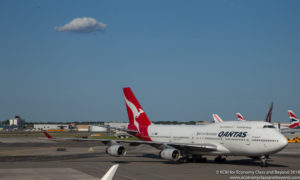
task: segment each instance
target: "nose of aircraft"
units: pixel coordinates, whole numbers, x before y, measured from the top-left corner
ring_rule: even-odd
[[[280,137],[280,141],[279,141],[281,149],[282,149],[288,145],[288,141],[283,135],[281,139]]]

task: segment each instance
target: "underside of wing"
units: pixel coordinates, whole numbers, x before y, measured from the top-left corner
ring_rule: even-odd
[[[132,140],[119,140],[99,139],[88,139],[76,138],[72,140],[79,141],[90,141],[101,142],[106,145],[108,144],[112,144],[121,143],[128,144],[131,146],[137,146],[143,144],[149,145],[158,149],[174,148],[179,150],[186,151],[195,151],[208,152],[217,151],[217,146],[212,144],[199,144],[179,143],[169,143],[150,141],[142,141],[136,140],[138,141]]]
[[[167,144],[170,146],[179,150],[188,151],[193,151],[208,152],[217,151],[217,146],[212,144],[194,144],[178,143],[170,143],[172,144]]]
[[[132,146],[136,146],[142,144],[147,144],[156,148],[159,149],[173,148],[184,151],[193,151],[208,152],[217,151],[217,146],[212,144],[197,144],[179,143],[167,143],[148,141],[132,141],[130,142],[126,141],[121,142],[124,143],[128,143]]]

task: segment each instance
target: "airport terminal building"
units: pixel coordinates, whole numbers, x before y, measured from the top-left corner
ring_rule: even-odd
[[[67,124],[34,124],[33,130],[37,131],[52,130],[69,130],[69,125]]]

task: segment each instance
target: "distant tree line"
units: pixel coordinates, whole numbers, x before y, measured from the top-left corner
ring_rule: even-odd
[[[5,125],[9,125],[9,120],[5,120],[0,122],[2,123],[0,124]]]
[[[79,124],[104,124],[104,122],[100,121],[84,121],[78,122],[80,121],[76,121],[72,122],[26,122],[26,124],[68,124],[72,123]]]

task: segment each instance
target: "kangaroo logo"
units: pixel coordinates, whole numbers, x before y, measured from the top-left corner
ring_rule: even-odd
[[[136,117],[137,119],[140,115],[140,114],[144,113],[143,109],[138,108],[140,109],[138,110],[134,104],[128,100],[127,100],[126,96],[125,99],[126,103],[131,110],[133,114],[134,121],[134,125],[137,127],[138,131],[139,132],[140,132],[139,125],[140,124],[136,121]]]

